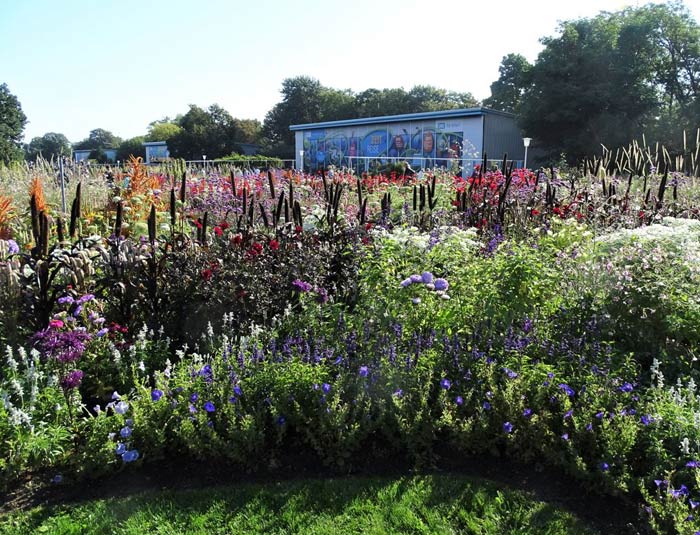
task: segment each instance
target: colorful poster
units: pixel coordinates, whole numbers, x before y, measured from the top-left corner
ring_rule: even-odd
[[[406,157],[410,144],[410,136],[407,129],[395,126],[394,126],[389,129],[389,147],[387,155],[391,158],[401,158]]]
[[[361,145],[362,156],[373,158],[377,158],[385,156],[387,151],[387,139],[388,137],[386,128],[376,129],[371,131],[365,135]]]

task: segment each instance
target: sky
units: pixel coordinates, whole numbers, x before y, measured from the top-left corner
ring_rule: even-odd
[[[501,57],[514,52],[534,61],[542,48],[539,38],[556,34],[558,22],[646,4],[638,0],[500,0],[439,2],[418,0],[355,0],[349,1],[271,0],[0,0],[0,79],[19,100],[28,119],[25,131],[25,142],[49,132],[62,132],[73,142],[85,139],[93,128],[104,128],[123,138],[146,134],[149,122],[187,112],[189,103],[205,107],[217,102],[237,118],[263,120],[267,112],[280,100],[283,79],[301,75],[313,76],[325,86],[358,92],[369,88],[410,87],[423,83],[454,91],[469,92],[480,100],[490,96],[489,85],[497,79]],[[700,0],[684,0],[696,19],[700,21]]]

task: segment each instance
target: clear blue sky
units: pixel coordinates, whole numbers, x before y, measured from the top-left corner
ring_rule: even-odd
[[[286,77],[311,75],[327,86],[360,91],[370,87],[411,87],[416,84],[429,84],[451,90],[470,92],[481,100],[489,95],[489,84],[497,78],[500,59],[509,52],[520,52],[533,62],[541,48],[538,38],[555,33],[557,22],[646,3],[638,0],[529,0],[501,0],[440,2],[411,0],[294,1],[238,0],[0,0],[0,78],[19,99],[29,121],[25,130],[25,141],[50,131],[64,133],[72,142],[85,138],[93,128],[105,128],[124,138],[144,134],[150,121],[186,112],[190,103],[204,107],[217,102],[236,117],[264,119],[266,113],[280,98],[281,81]],[[700,21],[700,0],[685,0],[696,19]]]

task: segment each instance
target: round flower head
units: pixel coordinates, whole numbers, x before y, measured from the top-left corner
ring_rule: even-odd
[[[132,432],[131,428],[127,426],[124,426],[120,431],[120,436],[123,438],[127,438],[131,436]]]
[[[433,278],[434,278],[432,273],[426,271],[422,273],[421,277],[424,284],[429,284],[433,283]]]
[[[406,278],[408,279],[404,279],[400,284],[400,286],[404,288],[409,286],[411,285],[413,281],[412,282],[411,278]]]
[[[451,381],[449,379],[445,378],[443,378],[440,382],[440,384],[442,388],[447,390],[450,389],[451,385]]]
[[[368,373],[368,367],[366,366],[361,366],[359,370],[359,375],[362,377],[367,377]]]
[[[114,405],[114,410],[117,414],[124,415],[128,410],[129,406],[127,402],[123,401],[120,401]]]
[[[417,274],[414,274],[410,276],[410,279],[412,283],[421,283],[422,281],[422,276]]]
[[[215,406],[211,401],[207,401],[204,406],[205,410],[210,413],[215,412]]]
[[[122,460],[126,463],[132,462],[138,459],[139,455],[138,451],[134,449],[135,450],[131,450],[127,451],[120,456],[122,456]]]
[[[322,387],[322,391],[327,394],[331,391],[331,385],[327,383],[323,383]]]
[[[438,278],[434,280],[434,284],[435,290],[442,291],[448,290],[449,284],[444,278]]]
[[[156,402],[160,400],[163,395],[162,391],[158,389],[154,389],[151,393],[152,401]]]
[[[118,443],[115,449],[115,454],[117,455],[121,455],[127,451],[126,448],[125,444],[121,443]]]

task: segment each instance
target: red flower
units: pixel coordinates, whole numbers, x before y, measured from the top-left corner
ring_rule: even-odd
[[[269,244],[270,248],[271,249],[275,251],[278,250],[280,245],[278,240],[274,239],[272,239]]]
[[[536,216],[540,214],[539,210],[536,209],[532,209],[531,211],[531,215]]]
[[[221,237],[223,233],[221,227],[217,226],[215,227],[214,228],[214,233],[219,237]]]
[[[231,243],[236,245],[240,245],[242,243],[243,239],[241,234],[237,234],[231,238]]]
[[[295,228],[295,232],[298,234],[300,234],[302,231],[303,230],[301,226],[297,225]]]
[[[373,224],[371,222],[367,222],[365,226],[365,230],[368,231],[373,227]]]
[[[208,281],[211,279],[213,272],[211,269],[203,269],[201,273],[202,278],[206,281]]]
[[[642,209],[639,213],[639,218],[642,219],[645,217],[645,213]]]
[[[221,229],[225,230],[229,228],[230,228],[230,226],[226,221],[222,221],[219,226]]]

